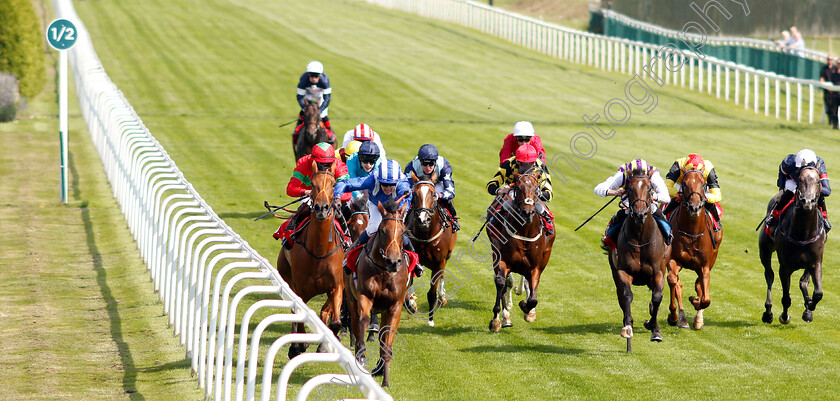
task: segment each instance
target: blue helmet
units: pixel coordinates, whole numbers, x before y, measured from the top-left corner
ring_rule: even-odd
[[[359,156],[363,155],[380,156],[380,151],[378,146],[375,142],[371,141],[363,141],[358,151]]]
[[[425,144],[420,147],[418,154],[418,160],[437,160],[439,154],[437,148],[432,144]]]
[[[406,176],[402,173],[400,163],[391,159],[387,159],[384,163],[380,163],[377,168],[375,177],[378,182],[388,184],[395,184]]]

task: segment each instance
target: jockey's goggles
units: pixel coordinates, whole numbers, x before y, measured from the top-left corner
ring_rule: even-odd
[[[380,182],[380,186],[383,187],[392,187],[396,186],[396,183],[384,183]]]
[[[434,166],[436,162],[436,160],[420,160],[420,164],[423,166]]]
[[[378,158],[378,156],[362,156],[360,155],[359,159],[360,163],[373,164],[375,163]]]
[[[515,136],[515,139],[519,142],[528,142],[530,141],[530,137],[528,136]]]
[[[309,77],[312,78],[316,78],[320,77],[320,73],[313,73],[312,72],[308,73]]]

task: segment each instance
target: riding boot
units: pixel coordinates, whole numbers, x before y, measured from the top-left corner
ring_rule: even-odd
[[[663,211],[663,214],[668,218],[673,211],[679,207],[680,202],[678,197],[673,197],[667,205]]]
[[[769,227],[774,227],[778,221],[781,211],[790,201],[793,197],[794,193],[790,191],[784,190],[765,220],[765,224]]]
[[[624,209],[619,209],[619,211],[612,216],[606,228],[604,237],[602,239],[601,248],[609,253],[616,245],[616,240],[627,214]]]
[[[670,224],[666,219],[661,209],[657,208],[656,212],[653,213],[653,216],[662,232],[664,239],[666,245],[671,245],[672,239],[673,241],[673,236]]]
[[[404,250],[416,253],[416,251],[413,245],[408,236],[404,236],[403,243]],[[423,266],[418,263],[414,268],[416,276],[419,277],[423,274],[424,270]]]
[[[826,234],[831,230],[832,226],[828,219],[824,196],[820,196],[818,203],[818,205],[819,209],[822,214],[823,218],[823,223]]]
[[[722,221],[720,216],[718,213],[718,208],[716,204],[710,203],[705,203],[706,208],[711,214],[713,218],[715,223],[713,226],[713,232],[717,232],[721,230],[722,226]]]
[[[460,230],[459,219],[454,208],[454,204],[451,199],[441,199],[439,202],[443,205],[450,214],[452,218],[452,227],[454,233]]]

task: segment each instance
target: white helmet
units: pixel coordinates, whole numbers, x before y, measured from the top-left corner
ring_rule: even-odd
[[[814,151],[807,149],[803,149],[796,154],[795,159],[795,165],[799,168],[806,165],[813,163],[815,166],[817,163],[817,157]]]
[[[321,74],[324,72],[324,68],[322,63],[318,61],[312,61],[307,65],[306,70],[309,73],[314,73]]]
[[[534,136],[534,129],[531,123],[527,121],[520,121],[515,124],[513,131],[513,136],[525,136],[530,137]]]

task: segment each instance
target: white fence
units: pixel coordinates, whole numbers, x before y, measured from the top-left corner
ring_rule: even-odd
[[[707,42],[722,45],[732,45],[756,48],[774,51],[780,51],[779,44],[773,41],[741,37],[735,37],[719,36],[715,37],[683,32],[664,28],[660,26],[637,20],[611,10],[596,6],[590,5],[590,11],[595,11],[601,13],[606,18],[613,18],[637,29],[644,30],[668,37],[675,38],[682,36],[697,42]],[[811,49],[798,49],[794,51],[809,60],[824,61],[828,55],[824,53]],[[730,22],[736,23],[735,19]]]
[[[187,357],[207,397],[216,400],[254,400],[257,376],[262,364],[261,401],[270,399],[272,392],[272,371],[280,348],[293,342],[305,342],[325,345],[327,353],[304,353],[283,366],[275,387],[275,400],[286,400],[288,382],[293,370],[305,363],[326,363],[342,374],[322,374],[309,379],[298,393],[297,400],[305,400],[312,391],[335,393],[335,389],[318,386],[354,385],[367,399],[384,400],[392,399],[369,374],[356,364],[354,354],[340,343],[312,309],[308,308],[280,277],[273,265],[254,250],[221,219],[186,180],[162,147],[153,137],[121,93],[107,76],[94,50],[88,34],[69,0],[55,0],[56,16],[73,21],[78,30],[78,41],[68,54],[81,110],[113,191],[148,268],[175,334],[186,348]],[[307,326],[310,334],[289,334],[276,339],[265,355],[258,355],[261,336],[271,324],[301,322]],[[275,312],[253,326],[251,319],[258,310]],[[237,311],[245,308],[237,343],[235,333]],[[256,300],[248,294],[273,294],[277,299]],[[237,353],[235,374],[233,353]],[[243,287],[241,282],[247,280],[250,285]]]
[[[818,81],[790,78],[706,56],[702,57],[692,52],[678,52],[679,68],[663,68],[666,63],[660,56],[664,54],[659,46],[584,32],[548,23],[471,1],[459,0],[363,0],[379,6],[416,14],[425,17],[462,25],[553,57],[609,71],[646,77],[665,84],[678,85],[710,94],[738,104],[742,103],[745,109],[770,116],[771,112],[778,120],[783,114],[786,120],[814,122],[815,112],[823,113],[822,96],[815,96],[815,91],[820,88],[840,91],[840,87]],[[784,99],[780,98],[783,87]]]

